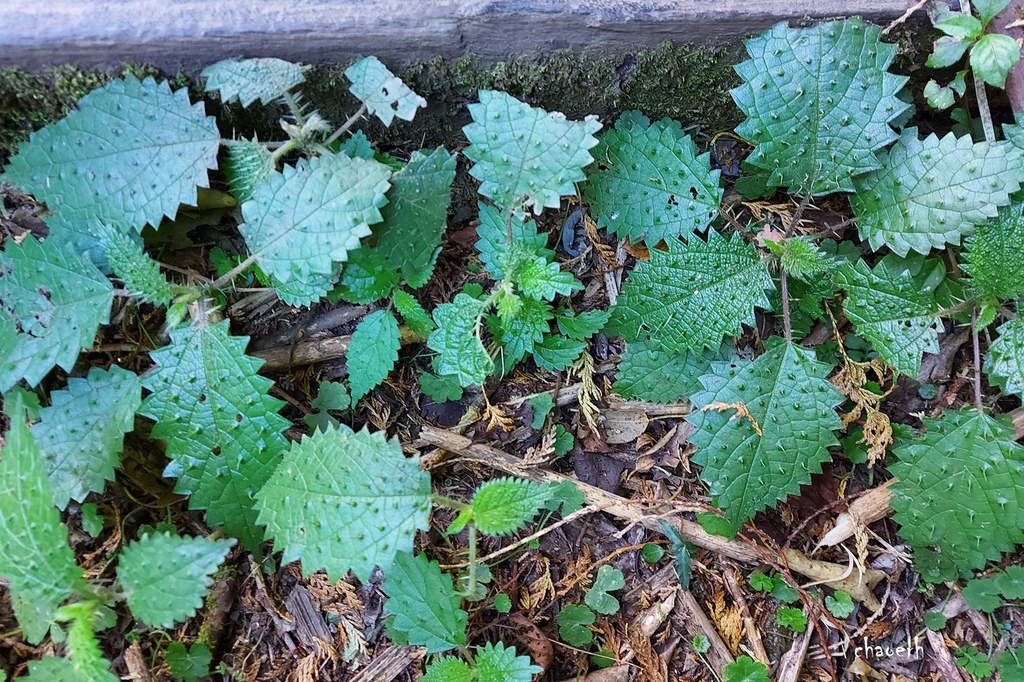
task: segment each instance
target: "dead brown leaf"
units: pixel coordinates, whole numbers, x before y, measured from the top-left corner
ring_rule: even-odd
[[[713,402],[702,407],[700,411],[714,410],[722,412],[732,409],[736,410],[736,414],[730,417],[730,421],[741,417],[747,419],[751,424],[758,436],[763,436],[762,429],[749,411],[745,404],[739,402],[735,403]]]

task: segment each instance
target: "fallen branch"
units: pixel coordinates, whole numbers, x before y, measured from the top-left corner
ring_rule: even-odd
[[[651,512],[643,505],[564,475],[547,470],[525,466],[521,459],[496,448],[471,442],[469,438],[430,425],[422,427],[419,441],[459,455],[464,459],[483,463],[511,475],[540,483],[558,483],[571,482],[583,494],[586,504],[599,507],[612,516],[660,533],[660,524],[663,520],[673,524],[683,538],[697,546],[747,564],[759,564],[767,558],[788,566],[805,577],[828,583],[830,587],[843,590],[875,611],[880,604],[871,591],[886,575],[881,571],[871,569],[849,572],[847,566],[812,560],[798,550],[788,549],[781,555],[771,548],[728,539],[708,533],[698,523],[679,518]],[[435,466],[443,460],[435,456],[430,463]]]

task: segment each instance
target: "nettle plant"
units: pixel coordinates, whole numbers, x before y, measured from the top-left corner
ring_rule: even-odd
[[[920,135],[901,96],[907,79],[888,72],[896,51],[876,27],[851,19],[797,30],[781,24],[749,41],[733,98],[748,118],[735,132],[753,147],[736,187],[751,199],[784,190],[801,201],[778,226],[759,219],[744,225],[722,209],[721,178],[678,123],[628,112],[605,131],[597,120],[570,121],[499,92],[482,91],[465,131],[471,175],[480,181],[478,251],[491,285],[471,284],[427,315],[412,293],[430,278],[444,226],[455,159],[443,149],[416,153],[405,163],[375,153],[359,132],[345,136],[365,110],[382,119],[410,118],[422,101],[372,57],[347,71],[362,107],[335,132],[300,100],[301,68],[274,59],[219,63],[206,71],[207,87],[244,104],[285,102],[284,142],[224,141],[201,106],[153,81],[118,80],[86,97],[67,119],[32,136],[5,170],[5,179],[48,203],[50,237],[8,241],[0,262],[0,386],[13,425],[0,464],[0,519],[20,549],[0,556],[27,639],[36,643],[49,631],[67,637],[71,658],[37,663],[81,671],[106,668],[92,635],[112,602],[123,596],[141,622],[156,626],[191,615],[231,542],[147,531],[121,554],[116,587],[85,584],[65,546],[57,510],[105,487],[135,413],[149,418],[171,461],[165,472],[210,523],[254,553],[266,539],[306,572],[325,569],[332,580],[384,570],[392,639],[443,653],[428,665],[427,680],[528,680],[536,667],[504,644],[467,647],[465,600],[481,599],[488,572],[476,558],[477,533],[502,536],[521,528],[560,497],[552,488],[507,478],[484,483],[467,503],[432,495],[429,475],[381,433],[355,432],[326,415],[313,421],[314,434],[289,445],[270,383],[215,311],[224,290],[248,270],[292,305],[327,299],[381,304],[359,324],[348,353],[349,383],[321,386],[323,412],[364,395],[388,376],[402,340],[420,338],[436,353],[420,387],[437,399],[452,398],[525,360],[547,370],[588,371],[587,341],[600,330],[627,342],[613,389],[622,396],[657,402],[690,401],[699,474],[732,529],[801,490],[843,444],[849,458],[873,465],[891,450],[895,517],[925,581],[966,578],[1024,541],[1024,453],[1008,423],[985,408],[979,332],[995,327],[983,368],[990,384],[1011,395],[1024,395],[1024,327],[1013,311],[1024,290],[1024,203],[1016,197],[1024,172],[1024,130],[1004,125],[1004,139]],[[221,151],[247,249],[214,280],[170,281],[147,254],[138,232],[195,201]],[[647,248],[610,310],[576,311],[571,297],[582,285],[559,265],[535,218],[581,192],[600,228]],[[37,385],[56,364],[69,372],[109,315],[114,290],[104,272],[113,272],[128,292],[167,311],[168,344],[150,352],[155,366],[140,377],[116,367],[70,380],[26,426],[23,406],[37,396],[15,384]],[[938,352],[939,332],[969,324],[973,341],[975,405],[925,420],[923,433],[892,426],[881,407],[899,377],[917,378],[924,354]],[[454,579],[413,548],[415,533],[428,527],[432,503],[458,510],[447,532],[468,532],[468,570]],[[146,549],[172,544],[194,548],[198,558],[178,568],[190,606],[150,618],[138,582],[167,577],[173,567],[146,561]],[[801,217],[818,197],[847,195],[861,247],[804,228]],[[784,333],[737,351],[731,340],[756,324],[756,310],[775,313]],[[855,333],[811,349],[798,343],[816,323],[839,329],[845,317]],[[561,624],[583,641],[589,605]],[[998,8],[977,4],[986,24]],[[605,591],[592,599],[607,611]]]
[[[3,179],[48,202],[48,238],[8,239],[0,259],[0,387],[10,424],[0,463],[0,520],[5,540],[0,562],[25,639],[36,644],[48,634],[67,645],[68,658],[49,657],[30,663],[30,679],[114,680],[94,633],[115,624],[111,607],[123,599],[141,624],[164,629],[196,613],[216,571],[236,541],[258,556],[265,540],[310,572],[323,569],[336,581],[350,571],[365,581],[376,566],[386,571],[394,635],[437,652],[461,646],[466,661],[441,659],[445,671],[461,666],[484,680],[529,680],[535,666],[502,644],[466,649],[464,596],[481,596],[474,553],[476,532],[506,535],[528,522],[551,496],[549,488],[507,478],[482,485],[469,504],[432,497],[429,475],[381,433],[353,432],[326,412],[359,398],[385,379],[397,359],[403,332],[393,311],[403,317],[410,338],[426,337],[434,326],[411,292],[429,280],[444,229],[456,160],[443,149],[414,153],[406,163],[374,153],[363,133],[345,135],[366,111],[388,124],[396,117],[408,120],[426,103],[374,58],[365,58],[345,71],[362,106],[334,133],[320,115],[302,103],[303,68],[274,58],[222,62],[205,70],[206,87],[227,102],[285,104],[284,141],[222,140],[214,120],[182,92],[151,80],[117,80],[87,95],[67,118],[32,135],[4,170]],[[313,436],[288,444],[280,402],[267,394],[273,382],[256,374],[261,362],[244,354],[248,338],[232,336],[217,310],[236,277],[249,272],[293,306],[325,298],[383,304],[359,323],[348,350],[349,384],[329,383]],[[58,511],[103,489],[118,467],[125,434],[134,430],[136,413],[153,421],[151,437],[163,443],[175,489],[227,539],[178,536],[171,528],[145,529],[119,553],[116,583],[85,580],[73,557]],[[248,254],[217,254],[223,272],[212,282],[196,273],[174,282],[148,253],[140,232],[199,199],[218,160],[236,202]],[[115,293],[166,309],[167,344],[150,352],[154,367],[140,376],[115,366],[69,379],[66,390],[52,391],[41,410],[39,384],[55,365],[69,372],[109,318]],[[433,501],[458,508],[458,527],[469,526],[470,562],[461,593],[425,556],[411,554],[415,532],[427,528]],[[112,273],[124,286],[116,293],[107,275]]]

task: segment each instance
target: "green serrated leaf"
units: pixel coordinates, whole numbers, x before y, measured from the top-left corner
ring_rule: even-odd
[[[926,254],[933,248],[942,248],[947,243],[958,244],[979,225],[996,216],[998,207],[1010,204],[1009,196],[1020,188],[1017,169],[1021,162],[1021,151],[1012,145],[1001,144],[973,143],[969,136],[958,138],[951,134],[940,139],[934,134],[920,140],[916,128],[906,128],[891,150],[878,154],[883,167],[867,175],[855,179],[856,193],[849,199],[857,219],[859,233],[876,251],[884,245],[903,257],[911,250]]]
[[[447,214],[451,197],[451,186],[455,176],[456,158],[441,146],[427,154],[419,151],[414,152],[407,165],[391,177],[392,186],[387,195],[388,202],[382,210],[383,222],[380,229],[374,229],[380,236],[376,247],[391,268],[401,273],[407,281],[426,282],[421,273],[432,270],[436,251],[446,228]]]
[[[725,677],[724,682],[771,682],[768,675],[768,671],[764,664],[754,660],[747,656],[741,656],[733,662],[726,665],[724,671]]]
[[[521,261],[513,271],[510,276],[519,290],[530,299],[552,301],[557,294],[568,295],[574,291],[582,289],[582,285],[576,280],[572,273],[561,271],[558,262],[548,262],[543,256]]]
[[[542,429],[547,419],[555,404],[551,393],[545,392],[532,397],[528,402],[533,410],[533,417],[531,427],[536,430]]]
[[[535,221],[522,219],[515,215],[508,217],[492,205],[478,204],[480,223],[476,230],[479,239],[475,244],[485,268],[494,279],[503,279],[518,263],[520,259],[542,257],[547,260],[553,260],[554,253],[546,249],[547,234],[538,233]],[[509,228],[506,219],[511,219],[511,244],[509,240]]]
[[[379,118],[386,126],[390,126],[395,116],[406,121],[413,120],[417,108],[426,107],[427,101],[415,93],[400,79],[388,70],[376,57],[370,56],[358,60],[345,70],[345,75],[352,83],[349,91],[367,106],[368,111]]]
[[[881,29],[854,18],[793,30],[783,22],[745,43],[750,59],[734,67],[744,82],[730,93],[747,118],[735,132],[757,145],[746,162],[773,172],[767,184],[789,188],[799,194],[819,195],[854,191],[853,177],[880,168],[875,153],[897,138],[889,124],[909,107],[896,96],[908,79],[888,72],[898,46],[881,42]]]
[[[369,140],[363,131],[358,130],[353,133],[339,145],[339,150],[351,157],[357,157],[367,159],[373,159],[376,154]]]
[[[597,613],[608,615],[618,612],[620,606],[618,600],[608,593],[625,587],[625,581],[622,571],[609,565],[602,565],[598,570],[594,583],[585,595],[585,603]]]
[[[68,656],[79,679],[85,682],[118,682],[118,678],[110,671],[110,662],[104,657],[95,633],[94,625],[101,608],[96,602],[91,600],[71,603],[58,609],[58,620],[70,621],[66,628],[66,637],[65,644]]]
[[[145,253],[140,238],[103,224],[98,224],[94,228],[98,242],[108,265],[121,280],[127,290],[144,302],[157,306],[166,307],[170,304],[174,296],[171,286],[155,261]]]
[[[389,266],[383,255],[378,249],[363,245],[348,253],[348,260],[344,265],[339,283],[326,297],[334,304],[341,300],[362,305],[371,304],[389,295],[400,280],[400,274]]]
[[[806,280],[827,270],[832,266],[831,259],[820,249],[813,242],[810,237],[796,236],[785,239],[780,242],[766,241],[766,245],[778,254],[780,267],[789,274]]]
[[[923,436],[902,442],[893,451],[900,461],[890,464],[890,470],[899,480],[891,486],[894,497],[892,504],[901,535],[914,550],[915,568],[928,582],[953,580],[985,565],[1024,540],[1024,448],[1014,442],[1013,428],[969,408],[961,411],[946,411],[939,420],[924,419],[926,430]]]
[[[707,372],[713,359],[725,360],[727,355],[720,353],[686,351],[681,354],[658,349],[652,342],[639,340],[629,342],[619,364],[613,388],[614,392],[625,398],[632,398],[657,403],[671,403],[689,400],[689,396],[701,390],[699,377]]]
[[[532,107],[503,92],[480,90],[478,103],[468,106],[474,121],[462,129],[471,144],[464,151],[466,157],[475,162],[469,173],[481,182],[480,193],[492,199],[500,208],[518,211],[531,208],[536,215],[546,208],[559,208],[561,196],[576,194],[574,184],[585,179],[582,169],[594,160],[589,152],[598,142],[594,135],[602,126],[594,115],[580,122],[568,121],[564,115]]]
[[[263,105],[269,105],[296,86],[305,81],[304,72],[309,68],[276,58],[254,58],[241,60],[235,59],[223,60],[205,68],[200,75],[206,79],[205,88],[206,92],[218,92],[223,102],[239,101],[243,107],[248,107],[258,99]]]
[[[138,413],[155,421],[151,437],[167,441],[166,454],[171,460],[163,475],[177,478],[176,492],[190,495],[189,508],[207,510],[207,521],[242,541],[245,547],[255,552],[263,541],[263,530],[257,523],[253,495],[267,482],[287,444],[282,433],[291,424],[277,413],[283,402],[266,395],[273,382],[256,374],[263,361],[244,355],[248,337],[230,337],[228,320],[215,324],[203,324],[171,330],[171,344],[150,353],[157,366],[143,377],[143,386],[151,391]]]
[[[401,315],[406,326],[415,334],[423,339],[427,338],[432,331],[436,328],[430,316],[413,296],[404,290],[397,289],[392,292],[392,298],[396,311]]]
[[[390,311],[379,310],[366,315],[353,332],[347,355],[353,402],[357,401],[375,387],[385,380],[397,361],[400,346],[398,322]]]
[[[532,664],[528,656],[517,656],[515,647],[506,647],[502,642],[494,643],[489,642],[482,647],[477,647],[476,658],[476,671],[478,682],[530,682],[536,674],[543,672],[542,668]]]
[[[754,307],[769,308],[766,292],[774,288],[770,275],[753,246],[746,244],[736,232],[728,239],[709,229],[707,241],[693,235],[687,243],[669,239],[667,253],[652,249],[650,263],[639,262],[612,312],[606,333],[623,336],[628,342],[647,340],[655,347],[681,354],[690,349],[718,348],[724,335],[740,335],[742,324],[754,325]]]
[[[97,328],[108,321],[114,290],[100,271],[70,246],[61,246],[58,239],[52,237],[41,243],[30,235],[20,244],[7,239],[5,251],[0,256],[0,383],[0,392],[5,392],[23,377],[30,386],[36,386],[56,364],[70,372],[82,347],[92,347]]]
[[[603,134],[593,154],[598,160],[597,169],[589,174],[585,197],[597,214],[599,227],[607,228],[635,243],[643,239],[652,246],[662,239],[684,236],[706,229],[717,215],[723,191],[719,184],[720,171],[710,169],[710,154],[698,155],[697,147],[678,122],[664,119],[652,125],[638,125],[629,119],[620,118],[615,128]]]
[[[168,647],[164,657],[164,662],[169,668],[173,676],[186,682],[195,682],[199,679],[209,676],[212,659],[212,654],[204,642],[195,642],[188,649],[180,642],[172,642]]]
[[[463,389],[456,376],[447,375],[441,376],[437,376],[428,372],[423,372],[419,377],[421,391],[436,403],[441,403],[451,401],[461,400],[463,393]]]
[[[125,434],[134,430],[134,416],[141,403],[141,385],[135,373],[113,366],[108,371],[92,368],[86,378],[69,378],[67,390],[50,393],[51,405],[41,410],[40,421],[32,426],[32,433],[41,451],[53,491],[53,503],[63,510],[71,499],[82,502],[89,493],[102,491],[107,481],[113,480]]]
[[[83,575],[67,542],[67,532],[52,501],[53,495],[45,470],[42,455],[24,420],[24,406],[20,395],[15,393],[5,397],[5,408],[12,419],[0,457],[0,537],[4,538],[4,551],[0,553],[0,577],[7,579],[13,609],[27,641],[33,645],[41,642],[56,617],[58,607],[81,583]]]
[[[974,72],[988,84],[997,88],[1003,88],[1009,71],[1020,59],[1021,47],[1013,37],[999,33],[988,33],[983,36],[971,47],[969,61]]]
[[[23,679],[27,682],[107,682],[104,680],[100,681],[92,680],[82,676],[70,659],[49,656],[45,656],[40,660],[28,661],[29,675]]]
[[[1024,397],[1024,319],[1018,318],[1007,322],[997,329],[998,336],[989,347],[985,360],[985,368],[991,382],[999,387],[1005,392]]]
[[[321,274],[311,274],[304,279],[296,279],[283,283],[274,278],[270,278],[270,284],[274,289],[279,299],[288,305],[296,307],[304,307],[309,306],[323,298],[331,299],[340,275],[340,264],[335,264],[331,273],[327,275]],[[331,303],[337,303],[337,299],[333,299]]]
[[[420,682],[475,682],[474,670],[464,661],[458,658],[449,656],[444,656],[436,659],[427,664],[424,675]]]
[[[770,577],[761,572],[753,572],[748,577],[748,581],[752,589],[757,591],[768,592],[772,591],[773,583]]]
[[[242,204],[243,223],[239,227],[250,251],[258,255],[257,261],[264,272],[283,283],[305,279],[312,275],[333,275],[335,263],[347,261],[349,252],[358,248],[360,239],[371,233],[370,225],[382,221],[380,208],[385,204],[391,169],[377,161],[351,158],[342,153],[301,160],[296,166],[285,165],[282,172],[273,171],[268,181],[255,187],[252,199]]]
[[[466,642],[467,613],[460,608],[462,598],[455,590],[450,575],[442,573],[437,562],[428,560],[424,554],[412,555],[410,550],[397,553],[386,576],[383,588],[389,598],[386,604],[387,611],[395,616],[391,627],[406,635],[410,645],[426,647],[428,653],[437,653],[458,647]]]
[[[216,167],[216,158],[221,136],[213,118],[206,116],[203,103],[191,104],[185,87],[173,93],[167,83],[148,78],[144,81],[129,77],[112,81],[82,98],[66,118],[32,134],[28,143],[23,143],[4,171],[7,180],[45,202],[53,214],[47,219],[51,238],[85,251],[97,247],[89,226],[97,222],[140,232],[145,225],[158,226],[165,216],[173,219],[181,204],[196,205],[198,187],[209,187],[207,171]]]
[[[1015,202],[1011,206],[1000,208],[996,220],[979,225],[975,234],[967,238],[963,255],[964,261],[962,268],[971,278],[967,281],[981,299],[997,298],[1012,299],[1024,292],[1024,251],[1021,247],[1024,242],[1024,202]]]
[[[339,580],[349,569],[365,582],[376,565],[387,574],[398,552],[411,552],[414,532],[428,527],[431,498],[430,473],[420,471],[417,460],[405,457],[397,440],[386,441],[383,434],[339,428],[317,433],[293,444],[271,478],[256,495],[259,522],[267,527],[267,535],[283,553],[283,563],[302,560],[306,575],[324,567],[332,581]]]
[[[556,319],[559,331],[570,339],[581,341],[589,339],[601,330],[607,322],[611,312],[603,310],[592,310],[575,314],[569,311],[560,311]]]
[[[477,318],[483,311],[483,303],[465,293],[459,293],[451,303],[442,304],[435,308],[433,317],[437,328],[428,338],[427,344],[430,349],[439,353],[437,368],[438,374],[455,376],[463,387],[482,384],[487,375],[493,370],[493,363],[477,334]]]
[[[587,626],[592,624],[597,620],[593,611],[586,605],[568,604],[555,616],[559,627],[559,636],[569,644],[578,647],[588,646],[593,640],[593,633]]]
[[[557,334],[548,334],[541,343],[535,345],[533,349],[533,357],[538,366],[549,371],[556,372],[562,371],[574,363],[586,347],[586,341],[576,341]]]
[[[228,183],[232,195],[240,205],[254,197],[256,187],[268,181],[272,172],[276,170],[276,162],[272,154],[265,146],[254,140],[243,140],[235,141],[227,146],[222,170]]]
[[[781,626],[786,627],[798,633],[806,632],[807,626],[807,618],[802,609],[788,606],[780,606],[776,614],[776,622]]]
[[[843,304],[844,312],[855,327],[859,335],[870,341],[881,357],[900,372],[913,379],[917,377],[923,352],[938,353],[938,306],[934,297],[934,290],[923,289],[906,271],[902,272],[880,265],[871,271],[863,260],[845,264],[837,271],[836,282],[848,292]]]
[[[104,518],[98,511],[97,505],[93,503],[87,503],[81,505],[80,509],[82,529],[92,538],[98,538],[103,529],[104,525]]]
[[[827,596],[825,599],[825,606],[837,619],[846,619],[853,613],[855,606],[850,594],[841,590],[837,590],[834,596]]]
[[[546,486],[519,479],[503,478],[485,482],[478,488],[471,501],[471,517],[477,529],[486,534],[500,536],[512,533],[522,528],[532,520],[551,496],[551,490]]]
[[[830,457],[828,448],[838,444],[834,432],[842,425],[834,409],[845,399],[825,378],[831,368],[814,360],[814,352],[777,339],[766,342],[767,351],[753,362],[736,360],[730,363],[712,363],[710,372],[700,378],[705,390],[691,397],[695,410],[686,419],[698,430],[690,439],[698,449],[692,460],[703,467],[701,476],[731,523],[737,526],[764,508],[800,490]],[[738,412],[744,406],[750,417]]]
[[[169,628],[195,614],[213,583],[212,576],[236,541],[232,539],[213,540],[201,537],[185,537],[164,533],[153,533],[144,535],[124,548],[119,555],[117,575],[132,615],[150,627]]]
[[[503,352],[501,359],[505,369],[510,368],[527,355],[534,352],[535,347],[541,343],[550,329],[550,321],[553,316],[550,304],[534,299],[525,299],[516,314],[506,320],[500,320],[497,325],[490,325],[495,335],[495,340],[502,346]]]
[[[961,593],[964,599],[973,609],[987,613],[993,613],[1002,603],[1000,592],[992,579],[976,579],[969,580]]]

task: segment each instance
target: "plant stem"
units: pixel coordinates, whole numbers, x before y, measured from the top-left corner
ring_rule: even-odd
[[[359,109],[347,120],[330,136],[323,142],[324,147],[335,141],[358,121],[367,111],[367,105],[363,102]]]
[[[467,583],[465,596],[472,598],[476,590],[477,558],[477,549],[476,545],[477,537],[477,532],[474,524],[470,523],[468,527]]]
[[[238,275],[247,269],[251,265],[256,262],[257,258],[262,254],[262,251],[252,254],[242,261],[236,266],[213,282],[210,286],[215,289],[220,289],[228,284]]]
[[[787,274],[784,270],[780,270],[780,284],[783,312],[784,332],[787,343],[792,343],[792,332],[790,306],[788,287],[788,279]]]
[[[291,91],[286,91],[283,95],[284,100],[294,118],[298,127],[301,129],[305,122],[305,118],[302,113],[297,101]]]
[[[973,68],[972,75],[979,113],[983,128],[986,141],[990,144],[995,142],[995,133],[987,98],[987,92],[985,88],[985,83]],[[959,4],[961,12],[969,16],[971,15],[971,8],[969,0],[960,0]]]
[[[272,153],[271,160],[273,163],[275,168],[280,159],[288,153],[300,146],[301,142],[297,139],[293,138],[285,142]]]
[[[974,392],[976,408],[979,414],[983,414],[981,379],[981,365],[979,336],[977,326],[977,307],[973,307],[971,311],[971,324],[973,348],[974,376]]]

